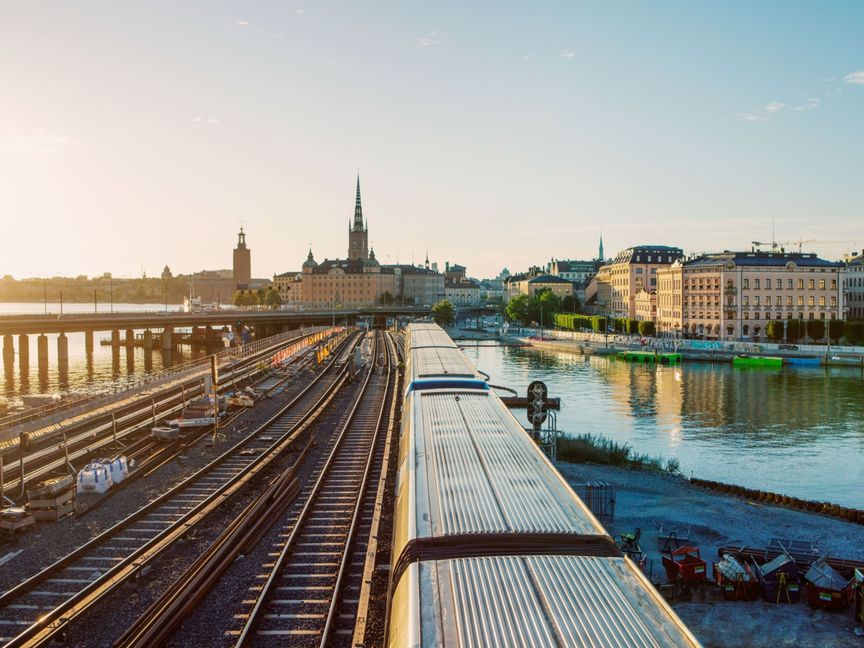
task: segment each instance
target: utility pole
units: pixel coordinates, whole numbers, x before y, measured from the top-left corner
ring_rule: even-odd
[[[94,314],[97,314],[98,312],[97,291],[94,287],[93,293],[94,297]]]

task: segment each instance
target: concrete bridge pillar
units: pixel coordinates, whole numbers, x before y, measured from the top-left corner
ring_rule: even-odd
[[[19,360],[20,368],[24,373],[29,369],[29,337],[25,334],[21,334],[19,337]]]
[[[94,335],[93,331],[85,331],[84,335],[85,337],[85,354],[92,354],[94,349]]]
[[[48,340],[46,334],[40,334],[37,339],[38,363],[38,367],[40,374],[47,372],[48,362]]]
[[[119,349],[120,343],[120,334],[119,330],[114,329],[111,333],[111,344],[113,349]]]
[[[172,340],[173,328],[166,326],[163,330],[161,342],[162,344],[162,349],[170,351],[173,345]]]
[[[4,366],[8,367],[12,367],[14,363],[14,340],[13,335],[4,335],[3,346],[3,358]]]
[[[68,339],[65,333],[60,332],[57,339],[58,359],[58,364],[62,365],[65,364],[68,366],[69,355],[68,348]]]
[[[145,351],[150,351],[153,347],[153,339],[152,330],[148,329],[144,331],[143,338],[143,344]]]
[[[125,345],[127,349],[134,348],[135,335],[134,330],[128,328],[125,332]]]

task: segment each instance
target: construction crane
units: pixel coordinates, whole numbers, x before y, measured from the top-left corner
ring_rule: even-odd
[[[770,245],[773,252],[777,251],[778,247],[788,245],[797,245],[799,254],[802,252],[803,244],[812,243],[830,243],[827,241],[819,241],[815,239],[797,239],[799,240],[785,241],[768,243],[756,241],[751,241],[752,245],[758,248],[758,247]]]

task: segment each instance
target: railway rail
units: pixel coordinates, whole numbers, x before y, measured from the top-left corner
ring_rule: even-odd
[[[19,454],[16,461],[10,463],[0,457],[0,479],[3,493],[23,501],[26,484],[35,482],[59,471],[64,471],[70,462],[84,460],[130,439],[150,427],[155,419],[160,419],[180,412],[187,401],[201,394],[200,376],[194,382],[174,386],[159,395],[135,405],[126,406],[115,413],[88,422],[86,428],[63,435],[62,442],[47,443],[41,440],[39,448],[25,454]],[[261,356],[256,355],[242,360],[224,370],[220,378],[220,389],[224,391],[233,388],[237,383],[241,384],[260,372]],[[283,384],[284,380],[269,386],[267,391],[272,392]],[[287,342],[297,343],[293,338]],[[272,353],[272,348],[265,353]]]
[[[354,620],[360,600],[361,580],[364,570],[373,508],[378,485],[376,466],[379,471],[387,424],[395,392],[395,350],[389,337],[379,332],[375,344],[386,346],[387,371],[372,367],[367,375],[361,394],[340,423],[339,432],[331,450],[318,468],[313,482],[304,488],[289,514],[273,562],[264,565],[263,584],[250,589],[252,597],[244,611],[236,616],[243,626],[228,633],[238,646],[277,644],[328,646],[350,640],[354,633]],[[380,352],[377,348],[371,358],[377,358]]]
[[[144,567],[249,482],[292,445],[298,435],[320,415],[346,380],[347,366],[345,361],[360,338],[355,337],[346,341],[327,369],[274,415],[246,437],[184,481],[87,543],[0,596],[0,640],[8,647],[42,645],[62,631],[73,620],[89,609],[115,588],[140,572]],[[277,437],[268,448],[261,448],[265,431],[268,438]]]

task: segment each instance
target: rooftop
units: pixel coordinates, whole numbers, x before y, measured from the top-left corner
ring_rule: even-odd
[[[826,268],[843,267],[842,263],[822,259],[811,253],[765,252],[736,252],[727,251],[720,253],[703,255],[697,258],[685,261],[683,265],[687,267],[706,266],[733,263],[737,266],[784,267],[791,263],[800,267],[822,267]]]

